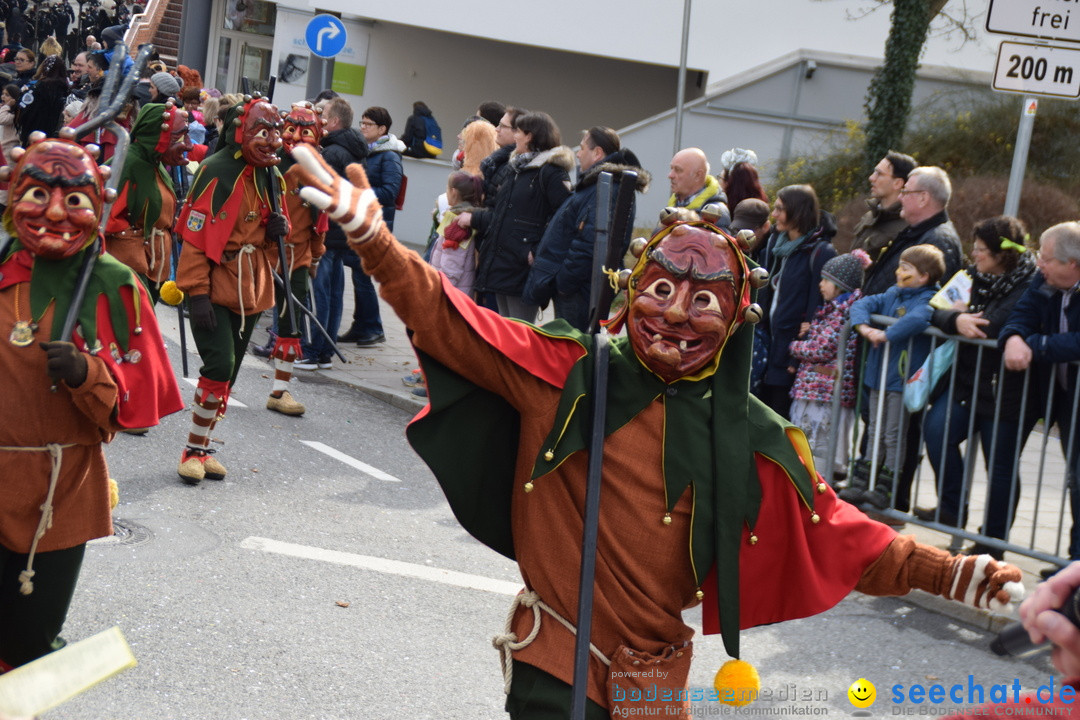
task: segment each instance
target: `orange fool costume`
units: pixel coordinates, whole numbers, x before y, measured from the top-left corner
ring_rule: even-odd
[[[739,657],[739,629],[812,615],[833,606],[852,590],[894,596],[918,588],[983,607],[1016,599],[1020,571],[986,557],[956,557],[901,536],[838,499],[813,469],[812,455],[803,434],[748,394],[753,307],[750,287],[760,287],[768,275],[753,269],[733,239],[707,223],[677,223],[640,247],[640,260],[628,279],[628,336],[611,339],[593,619],[586,718],[686,713],[692,630],[681,619],[683,609],[702,602],[704,631],[721,633],[728,654]],[[569,707],[585,487],[594,340],[559,320],[539,328],[498,316],[477,306],[393,237],[383,224],[361,169],[349,167],[350,191],[315,158],[296,150],[310,186],[301,193],[346,228],[367,272],[379,282],[381,294],[408,325],[428,384],[430,404],[408,427],[408,439],[435,474],[458,520],[475,538],[518,563],[527,588],[516,598],[506,631],[497,637],[508,692],[507,709],[514,719],[554,717]]]
[[[289,233],[281,174],[277,169],[281,119],[275,107],[256,96],[229,108],[220,140],[225,146],[203,162],[193,179],[191,190],[175,225],[184,242],[176,274],[176,285],[188,296],[192,335],[203,362],[195,394],[191,429],[177,470],[182,481],[194,485],[205,479],[223,480],[227,472],[210,450],[210,431],[225,414],[229,394],[239,372],[258,315],[274,305],[273,270],[267,256],[271,224],[282,226]]]
[[[51,139],[34,145],[17,167],[13,185],[20,199],[10,207],[4,224],[17,238],[0,264],[0,386],[9,417],[0,427],[0,638],[0,671],[30,661],[64,644],[58,637],[72,597],[86,541],[112,534],[109,476],[102,447],[118,430],[149,427],[183,406],[147,292],[131,270],[108,255],[94,256],[84,299],[76,311],[76,323],[70,337],[60,337],[87,254],[98,252],[91,242],[101,210],[102,183],[91,158],[75,144]],[[57,378],[52,352],[66,348],[69,359],[86,370],[77,382]],[[60,206],[69,209],[69,218],[58,220]]]

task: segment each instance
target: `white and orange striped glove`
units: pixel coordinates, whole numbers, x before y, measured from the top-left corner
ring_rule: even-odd
[[[944,597],[978,608],[999,611],[1011,610],[1011,603],[1022,600],[1025,592],[1020,569],[1012,565],[997,561],[988,554],[972,556],[959,555],[952,558],[949,574],[945,579]]]
[[[326,211],[330,218],[339,224],[345,232],[351,244],[360,244],[372,238],[384,226],[381,206],[369,184],[366,174],[361,165],[353,164],[346,167],[347,181],[339,176],[318,153],[300,144],[293,151],[293,156],[302,168],[300,194],[303,199],[319,209]]]

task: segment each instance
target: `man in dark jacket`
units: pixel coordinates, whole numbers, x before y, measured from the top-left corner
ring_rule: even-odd
[[[896,273],[903,250],[924,243],[936,246],[943,252],[946,266],[943,277],[946,281],[962,268],[963,253],[959,238],[946,210],[951,194],[951,184],[947,173],[938,166],[923,166],[911,171],[900,194],[901,216],[908,224],[882,252],[868,272],[863,285],[864,295],[873,295],[883,293],[896,282]],[[909,417],[904,444],[904,456],[896,487],[895,497],[890,498],[888,492],[864,496],[876,507],[882,508],[886,504],[906,512],[910,506],[910,487],[920,460],[919,454],[922,429],[922,413],[914,413]],[[855,480],[861,487],[866,478],[857,475]],[[869,413],[869,407],[864,402],[862,413]],[[872,497],[888,502],[873,502]],[[870,442],[865,435],[862,442]]]
[[[900,194],[910,173],[919,164],[910,156],[891,150],[879,162],[869,177],[871,197],[867,201],[868,209],[854,229],[855,238],[852,249],[860,248],[865,250],[874,261],[908,224],[901,216]]]
[[[1044,409],[1049,398],[1053,403],[1046,425],[1057,423],[1062,450],[1068,462],[1069,499],[1073,521],[1070,532],[1068,552],[1070,559],[1080,559],[1080,488],[1078,484],[1080,450],[1077,445],[1080,433],[1072,424],[1077,385],[1077,367],[1074,362],[1080,359],[1080,302],[1075,299],[1080,283],[1080,222],[1066,222],[1048,228],[1041,237],[1037,262],[1040,273],[1014,307],[1006,324],[999,333],[998,341],[1007,370],[1021,371],[1031,369],[1032,386],[1036,388],[1037,397],[1028,401]]]
[[[344,266],[358,260],[357,255],[348,249],[344,232],[336,222],[331,221],[325,239],[325,254],[320,262],[314,282],[316,314],[317,318],[331,336],[337,332],[341,321],[344,286]],[[342,98],[335,98],[321,103],[326,133],[322,140],[322,155],[335,171],[344,176],[348,164],[362,162],[367,154],[367,146],[359,132],[352,127],[353,113],[350,104]],[[333,350],[322,334],[312,334],[311,345],[303,346],[303,359],[294,364],[294,368],[309,370],[331,367]]]
[[[616,132],[610,128],[597,126],[585,131],[578,150],[579,180],[573,194],[566,200],[552,218],[542,238],[522,296],[523,302],[544,306],[553,299],[555,317],[565,319],[572,327],[588,333],[589,301],[593,279],[592,268],[596,221],[596,198],[599,175],[603,172],[613,173],[613,197],[625,171],[637,172],[636,188],[640,193],[647,190],[650,176],[633,153],[623,147]],[[626,253],[632,229],[628,224],[624,237],[608,239],[620,245],[620,257]],[[635,213],[631,204],[630,217]]]
[[[909,247],[925,243],[938,247],[945,255],[946,271],[943,277],[947,280],[962,268],[963,252],[959,238],[946,210],[951,194],[951,183],[945,171],[939,167],[925,166],[912,170],[903,189],[899,191],[902,217],[907,225],[884,250],[868,272],[863,287],[864,294],[871,295],[882,293],[895,283],[895,271],[899,265],[901,253]]]
[[[392,121],[390,114],[385,108],[375,106],[365,110],[360,121],[360,133],[367,146],[367,155],[364,164],[372,189],[382,209],[383,218],[389,228],[393,228],[397,199],[404,180],[402,154],[405,149],[405,144],[389,132]],[[362,348],[385,342],[377,293],[371,280],[361,266],[357,257],[346,256],[345,264],[350,267],[354,294],[354,310],[351,328],[338,339],[343,342],[354,342]]]

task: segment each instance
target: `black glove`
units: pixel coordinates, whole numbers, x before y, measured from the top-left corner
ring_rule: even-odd
[[[78,350],[73,343],[61,341],[46,342],[38,344],[47,353],[47,374],[55,381],[63,381],[71,388],[77,388],[85,382],[88,371],[88,365],[83,353]]]
[[[276,239],[287,236],[289,229],[288,222],[285,216],[280,213],[271,213],[267,219],[266,228],[266,233],[268,237]]]
[[[189,296],[189,302],[190,318],[193,326],[203,330],[213,331],[216,327],[216,316],[208,294]]]

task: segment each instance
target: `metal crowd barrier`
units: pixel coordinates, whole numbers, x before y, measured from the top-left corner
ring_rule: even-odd
[[[949,402],[944,427],[948,433],[953,402],[966,402],[970,408],[966,439],[961,445],[963,472],[958,528],[941,522],[939,499],[942,487],[928,459],[924,433],[918,432],[917,465],[910,475],[910,506],[897,508],[897,493],[906,479],[902,472],[904,450],[892,479],[891,506],[878,514],[894,520],[918,524],[953,536],[951,550],[959,550],[965,540],[1027,556],[1049,563],[1066,564],[1072,520],[1068,485],[1076,479],[1069,469],[1074,466],[1077,410],[1080,405],[1080,380],[1073,391],[1071,420],[1063,455],[1059,440],[1062,429],[1052,424],[1054,393],[1050,393],[1024,446],[1015,454],[1009,485],[1007,517],[1015,517],[1005,539],[990,537],[981,532],[988,519],[989,475],[978,444],[988,442],[991,462],[998,442],[1006,441],[998,430],[1002,418],[1002,393],[995,393],[992,438],[983,438],[976,432],[979,383],[973,383],[971,397],[957,398],[955,394],[959,364],[955,359],[924,410],[911,414],[903,407],[897,442],[902,448],[909,425],[916,421],[922,429],[925,413],[936,402]],[[869,390],[862,386],[866,358],[865,343],[861,343],[856,365],[856,417],[850,437],[839,438],[835,429],[840,427],[843,372],[838,372],[834,388],[826,468],[818,468],[828,481],[841,442],[847,449],[847,481],[854,477],[856,459],[860,458],[860,444],[866,447],[864,458],[870,461],[871,488],[884,456],[883,438],[862,438],[867,428],[861,405],[868,403]],[[957,359],[962,345],[975,345],[978,349],[974,377],[980,377],[989,348],[997,348],[996,339],[975,340],[944,333],[932,327],[922,333],[931,338],[931,352],[945,340],[958,340]],[[1023,442],[1025,412],[1036,399],[1031,368],[1023,373],[1020,414],[1015,443]],[[837,367],[843,369],[851,330],[850,323],[843,328],[838,343]],[[885,388],[884,372],[897,350],[885,343],[879,387]],[[914,515],[915,506],[939,509],[933,520],[923,520]],[[882,428],[883,402],[866,409],[876,415],[875,427]],[[887,327],[898,319],[875,315],[870,319],[876,327]],[[996,378],[1005,377],[1004,360],[999,358]],[[905,347],[910,357],[913,340]],[[908,367],[908,377],[919,367]],[[944,450],[938,466],[944,466]],[[947,434],[942,448],[947,450]]]

